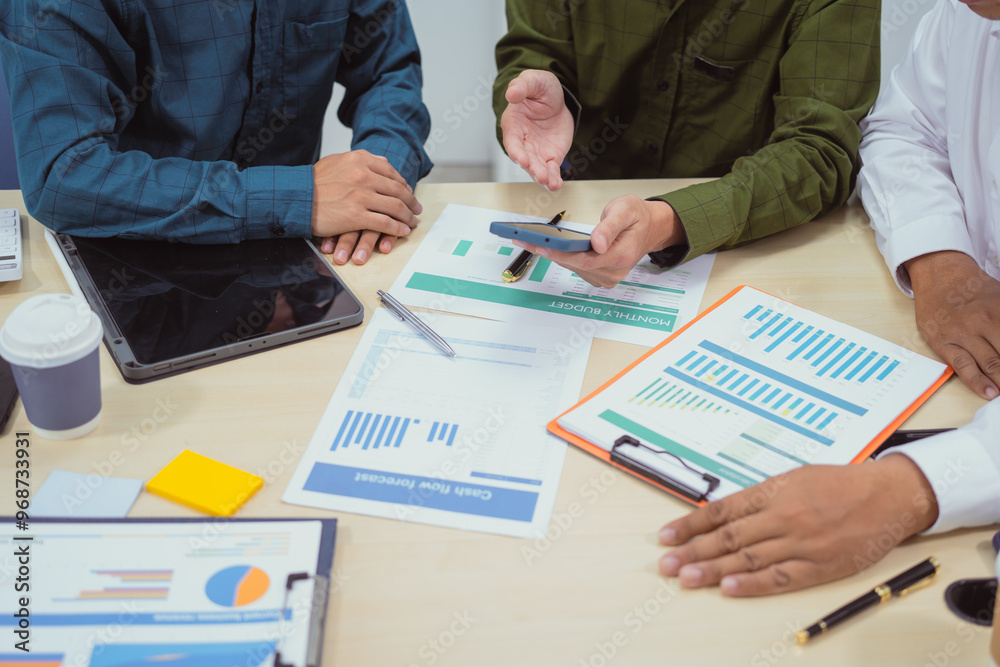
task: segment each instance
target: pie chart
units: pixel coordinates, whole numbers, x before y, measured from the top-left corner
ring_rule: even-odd
[[[269,579],[266,573],[260,569],[249,565],[238,565],[226,568],[217,572],[208,580],[205,590],[207,597],[213,602],[221,606],[230,607],[240,607],[251,603],[259,599],[267,591],[269,584]]]

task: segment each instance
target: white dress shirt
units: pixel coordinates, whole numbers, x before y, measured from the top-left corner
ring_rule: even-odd
[[[913,296],[904,261],[935,251],[956,250],[971,256],[991,277],[1000,280],[1000,96],[1000,22],[983,19],[955,0],[941,0],[922,20],[906,55],[892,72],[871,113],[861,124],[864,137],[859,151],[863,165],[858,181],[858,192],[875,229],[878,246],[902,291]],[[971,424],[956,431],[923,440],[892,452],[906,454],[917,463],[934,488],[939,506],[939,518],[929,532],[941,532],[960,527],[1000,522],[1000,398],[979,410]]]

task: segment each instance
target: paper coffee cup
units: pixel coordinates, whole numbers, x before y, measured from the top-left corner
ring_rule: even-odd
[[[65,294],[44,294],[28,298],[10,314],[0,330],[0,356],[10,363],[28,420],[38,435],[51,439],[63,440],[81,437],[95,428],[100,420],[101,400],[98,349],[104,332],[100,320],[83,298]]]

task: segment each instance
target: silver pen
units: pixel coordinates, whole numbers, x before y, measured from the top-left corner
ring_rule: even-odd
[[[379,289],[377,293],[385,307],[402,321],[406,322],[416,329],[420,333],[444,352],[449,355],[455,357],[456,353],[444,339],[410,311],[401,303],[389,294]]]

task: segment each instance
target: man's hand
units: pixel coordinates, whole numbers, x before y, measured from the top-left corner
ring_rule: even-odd
[[[632,194],[613,199],[602,212],[601,221],[595,228],[591,235],[592,250],[584,252],[563,252],[515,241],[514,245],[551,260],[575,273],[592,285],[607,288],[616,286],[647,253],[682,243],[686,237],[683,229],[672,207],[663,201],[645,201]]]
[[[904,264],[910,276],[915,300],[916,321],[921,334],[934,351],[953,368],[962,380],[981,397],[991,400],[1000,395],[1000,284],[982,270],[972,258],[962,252],[946,251],[921,256]]]
[[[334,262],[341,265],[346,263],[353,252],[355,264],[364,264],[370,256],[381,234],[380,250],[385,253],[391,250],[397,237],[406,236],[419,222],[416,216],[423,212],[410,187],[384,157],[373,155],[363,149],[321,158],[314,166],[314,197],[312,223],[312,234],[323,238],[321,249],[325,254],[334,253]]]
[[[851,575],[873,564],[901,541],[932,526],[939,512],[933,489],[916,464],[904,455],[893,454],[874,462],[843,466],[806,466],[768,480],[760,484],[708,505],[663,527],[660,533],[660,544],[678,547],[661,558],[659,571],[666,576],[679,576],[681,585],[690,589],[719,584],[724,594],[732,596],[760,596],[796,590]]]
[[[559,190],[563,184],[560,172],[560,167],[571,145],[574,132],[574,119],[565,102],[562,86],[554,73],[537,70],[526,70],[509,83],[505,96],[508,104],[500,119],[504,147],[510,158],[528,172],[536,182],[550,190]]]

